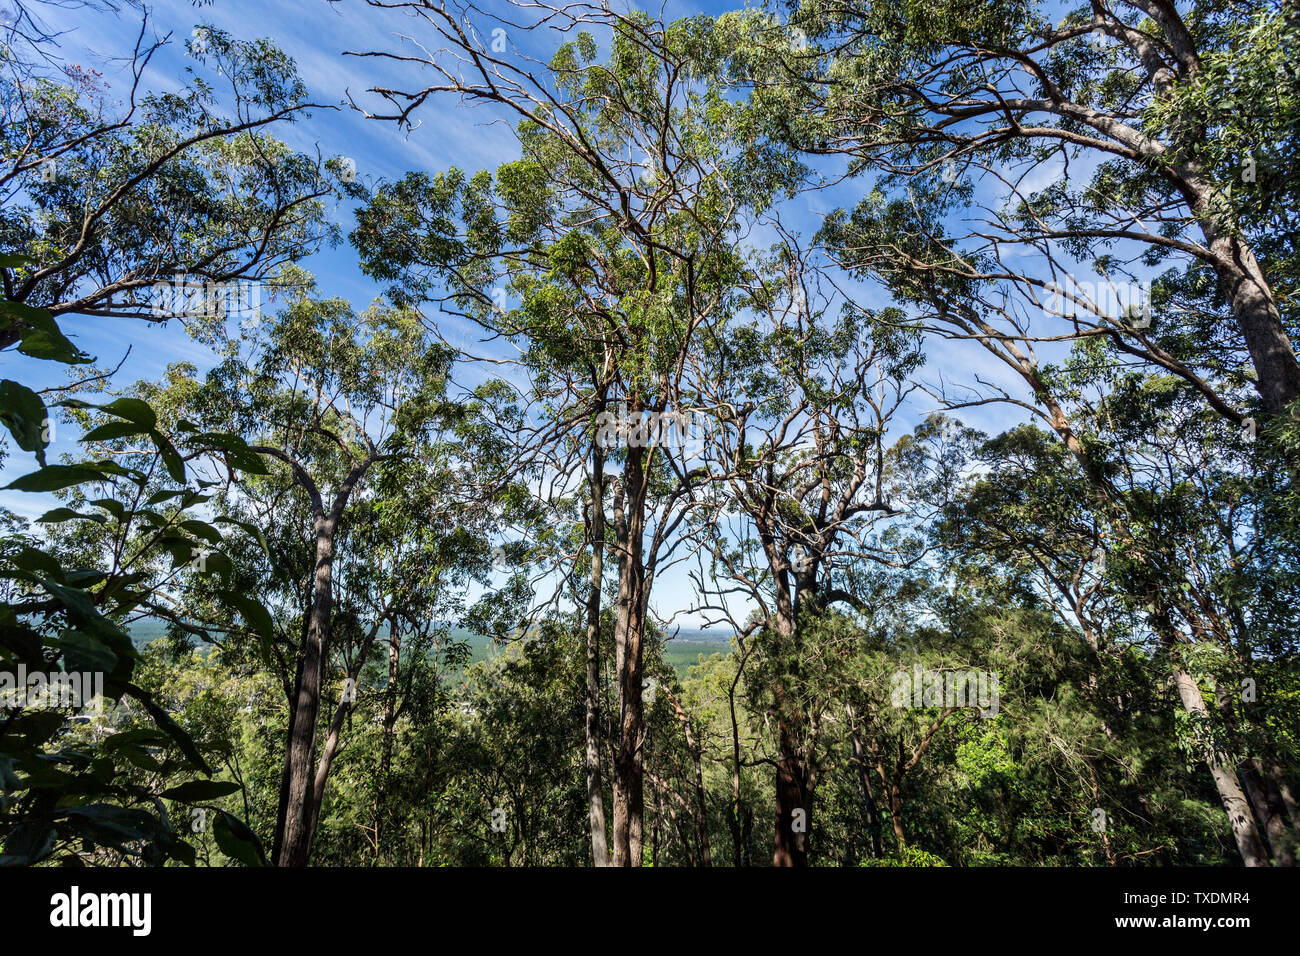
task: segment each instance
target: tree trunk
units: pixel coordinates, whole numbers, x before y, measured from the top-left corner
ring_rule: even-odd
[[[863,804],[871,842],[872,859],[883,859],[883,847],[879,812],[870,783],[870,777],[865,752],[861,738],[854,723],[855,715],[851,705],[846,705],[846,715],[849,719],[851,732],[852,761],[857,768],[859,791]]]
[[[1218,749],[1211,744],[1205,748],[1205,757],[1223,806],[1228,816],[1234,837],[1244,864],[1249,867],[1269,866],[1269,858],[1248,801],[1236,774]],[[1210,719],[1200,688],[1190,674],[1177,667],[1174,671],[1174,680],[1185,709],[1195,719]]]
[[[642,698],[643,667],[642,646],[647,601],[643,548],[645,514],[644,449],[633,447],[628,449],[623,485],[615,499],[617,541],[619,549],[619,580],[615,630],[620,700],[619,740],[614,766],[613,792],[614,804],[613,833],[614,837],[613,860],[615,866],[640,866],[644,809],[643,766],[644,708]]]
[[[292,721],[282,780],[287,780],[284,810],[284,833],[278,865],[288,867],[306,866],[309,857],[312,837],[310,822],[313,781],[315,733],[328,645],[332,603],[332,566],[334,554],[334,525],[324,517],[316,520],[316,560],[315,583],[302,669]]]
[[[881,769],[881,775],[886,791],[891,813],[891,822],[900,855],[907,845],[902,819],[901,781],[896,782],[888,779]]]
[[[778,742],[779,752],[776,777],[776,819],[773,865],[779,867],[807,867],[807,839],[811,818],[807,766],[799,748],[799,733],[783,719],[778,719]]]
[[[591,557],[590,591],[587,599],[585,759],[591,845],[593,864],[598,867],[609,866],[611,861],[607,841],[600,758],[600,612],[602,588],[605,526],[603,503],[604,456],[598,444],[593,453],[593,472],[591,478],[591,511],[590,515]]]
[[[376,862],[381,857],[381,833],[386,833],[385,808],[390,780],[396,713],[397,688],[399,672],[401,641],[399,629],[395,623],[390,626],[388,665],[388,681],[385,690],[383,732],[374,819]]]
[[[1267,410],[1275,414],[1282,412],[1300,397],[1300,364],[1285,329],[1272,291],[1249,245],[1238,238],[1218,230],[1214,223],[1202,216],[1202,230],[1210,248],[1220,262],[1216,271],[1248,350],[1257,376],[1256,387]]]
[[[273,839],[272,864],[278,866],[282,851],[288,804],[289,786],[289,774],[282,772],[279,784],[276,821]],[[285,751],[287,755],[291,749],[295,714],[298,697],[302,679],[302,661],[300,656],[296,668],[294,682],[288,702],[289,716],[285,731]],[[309,604],[303,616],[304,622],[310,622],[311,613]],[[307,627],[304,626],[303,644],[304,650],[306,645]]]
[[[640,866],[644,809],[642,747],[644,735],[644,709],[642,697],[642,653],[643,619],[640,581],[626,588],[620,583],[620,605],[616,627],[616,639],[619,643],[620,699],[620,733],[614,768],[614,833],[615,841],[613,859],[615,866]]]

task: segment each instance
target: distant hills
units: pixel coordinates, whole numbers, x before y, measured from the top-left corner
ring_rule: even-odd
[[[681,628],[667,643],[664,654],[665,660],[680,674],[684,674],[687,667],[696,664],[701,653],[707,658],[714,653],[727,654],[731,648],[731,632]],[[451,627],[450,634],[455,639],[464,641],[469,645],[472,663],[491,658],[498,652],[498,648],[489,637],[458,627]],[[129,629],[136,646],[143,646],[165,635],[165,623],[155,619],[146,619],[132,623]]]

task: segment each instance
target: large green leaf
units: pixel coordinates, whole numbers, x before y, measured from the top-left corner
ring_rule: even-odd
[[[240,784],[230,781],[194,780],[173,787],[160,794],[161,798],[188,803],[201,803],[211,801],[240,791]]]
[[[0,419],[10,431],[18,448],[35,453],[40,464],[46,465],[44,450],[47,443],[45,433],[48,413],[43,401],[37,393],[17,382],[6,379],[0,381]]]
[[[91,481],[103,481],[106,477],[105,470],[95,466],[80,464],[76,465],[49,465],[12,481],[5,489],[34,492],[49,492]]]
[[[213,834],[220,849],[228,856],[252,867],[266,866],[267,862],[261,845],[255,834],[240,820],[227,812],[219,811],[213,827]]]
[[[69,364],[83,364],[92,362],[93,358],[83,352],[64,336],[49,311],[6,300],[0,300],[0,314],[9,315],[11,328],[15,320],[20,326],[18,351],[31,357]]]

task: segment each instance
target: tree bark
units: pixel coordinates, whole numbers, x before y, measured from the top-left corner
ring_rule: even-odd
[[[284,833],[278,865],[288,867],[305,866],[309,858],[312,838],[310,801],[313,784],[315,734],[325,663],[328,650],[332,605],[332,568],[334,556],[334,521],[319,516],[316,521],[316,560],[315,583],[301,677],[298,686],[283,774],[288,783],[284,809]]]
[[[643,553],[645,512],[644,449],[633,447],[628,449],[623,482],[615,501],[616,537],[619,550],[619,579],[615,631],[620,700],[619,738],[614,767],[613,862],[615,866],[641,866],[644,801],[644,770],[643,766],[644,710],[642,695],[643,669],[643,640],[647,593]]]
[[[388,679],[384,700],[383,732],[374,821],[376,861],[381,857],[381,834],[386,832],[385,808],[390,780],[396,713],[397,688],[399,673],[401,638],[398,626],[394,622],[390,627],[388,663]]]
[[[880,817],[871,786],[865,751],[861,738],[854,723],[854,712],[851,705],[846,705],[846,714],[850,722],[851,734],[852,760],[857,769],[859,790],[863,804],[871,842],[872,859],[883,859],[883,849]]]
[[[591,845],[594,867],[606,867],[611,863],[607,840],[600,757],[600,612],[602,588],[605,527],[604,512],[604,455],[598,444],[593,452],[593,469],[590,482],[591,494],[590,530],[591,542],[591,562],[590,585],[586,610],[586,682],[585,759]]]
[[[790,726],[785,719],[778,719],[778,742],[779,752],[776,777],[776,819],[773,865],[779,867],[807,867],[807,838],[811,820],[807,765],[800,751],[798,731]]]
[[[1211,744],[1205,748],[1205,758],[1226,813],[1243,862],[1248,867],[1269,866],[1269,856],[1260,835],[1252,810],[1236,774],[1218,749]],[[1208,720],[1209,716],[1200,688],[1190,674],[1181,668],[1175,668],[1174,681],[1185,709],[1192,717]]]
[[[1271,288],[1249,245],[1237,237],[1219,231],[1211,222],[1202,218],[1202,231],[1219,264],[1216,273],[1229,302],[1256,372],[1256,387],[1267,410],[1278,415],[1300,397],[1300,365],[1283,323]]]

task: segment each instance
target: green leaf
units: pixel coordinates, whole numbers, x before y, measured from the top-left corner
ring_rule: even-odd
[[[97,406],[102,410],[142,426],[146,430],[153,430],[157,424],[156,414],[147,402],[137,398],[123,397],[104,405]]]
[[[159,727],[175,742],[191,763],[203,773],[211,775],[212,770],[198,750],[193,740],[186,731],[177,724],[167,712],[155,702],[149,694],[133,684],[124,684],[124,690],[143,705]]]
[[[165,799],[188,803],[198,803],[211,801],[240,791],[240,784],[231,781],[193,780],[164,791],[160,796]]]
[[[274,640],[275,631],[272,617],[262,604],[251,598],[232,590],[217,590],[216,596],[239,611],[247,624],[255,629],[267,645]]]
[[[135,423],[124,421],[116,421],[100,425],[84,435],[82,440],[86,442],[107,441],[139,434],[145,433],[149,430]]]
[[[51,524],[64,522],[72,520],[87,520],[103,524],[109,520],[104,516],[97,514],[83,514],[66,507],[59,507],[49,511],[37,519],[37,523],[46,523]]]
[[[9,301],[0,301],[0,312],[17,318],[25,327],[20,333],[18,351],[31,357],[69,364],[84,364],[94,361],[92,357],[83,352],[65,337],[48,311]]]
[[[214,544],[221,544],[223,540],[221,532],[208,523],[193,519],[189,519],[180,522],[178,526],[181,530]]]
[[[120,521],[125,520],[126,514],[126,509],[122,502],[112,499],[95,499],[87,503],[93,506],[98,507],[108,512]]]
[[[168,471],[173,480],[181,484],[185,484],[185,470],[183,461],[171,441],[159,431],[155,429],[150,433]]]
[[[91,481],[100,481],[106,478],[105,470],[87,465],[49,465],[37,471],[16,479],[6,486],[6,490],[13,490],[35,492],[49,492]]]
[[[12,434],[15,442],[22,450],[36,453],[39,464],[45,465],[44,449],[47,443],[44,433],[48,419],[48,413],[43,401],[38,394],[20,383],[6,379],[0,381],[0,418]]]
[[[228,856],[252,867],[262,867],[268,865],[263,849],[255,834],[239,819],[224,811],[219,811],[213,827],[213,834],[220,849]]]

